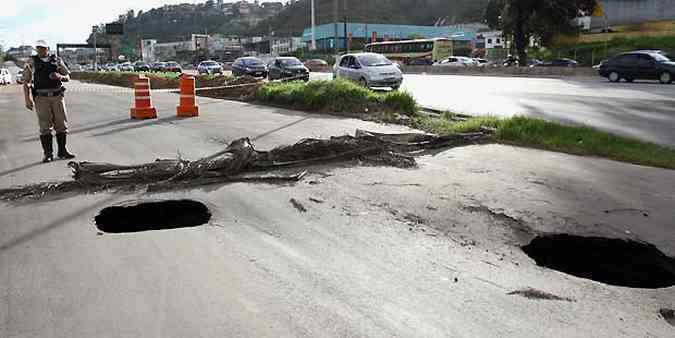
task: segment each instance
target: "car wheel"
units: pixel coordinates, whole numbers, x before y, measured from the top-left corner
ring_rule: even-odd
[[[671,84],[673,81],[673,77],[671,73],[667,72],[664,72],[659,75],[659,79],[660,83],[665,84]]]
[[[608,77],[609,81],[614,82],[619,82],[621,78],[619,73],[615,72],[611,72]]]
[[[361,78],[359,81],[359,84],[364,87],[368,88],[368,84],[366,79],[365,78]]]

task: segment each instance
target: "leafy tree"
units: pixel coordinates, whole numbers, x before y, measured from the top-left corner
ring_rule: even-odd
[[[539,37],[545,42],[549,41],[554,35],[573,31],[572,20],[581,13],[591,12],[597,4],[597,0],[490,0],[485,11],[485,19],[492,28],[502,28],[505,35],[513,36],[513,40],[520,64],[527,65],[527,55],[526,51],[531,37]]]

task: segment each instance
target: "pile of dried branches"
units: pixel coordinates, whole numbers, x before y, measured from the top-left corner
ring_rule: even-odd
[[[291,174],[269,174],[280,169],[304,167],[311,165],[343,161],[359,160],[364,162],[406,168],[414,167],[416,163],[413,156],[418,152],[436,148],[458,146],[475,143],[485,139],[488,135],[484,133],[458,134],[440,136],[425,134],[382,134],[357,129],[355,136],[342,136],[325,139],[306,139],[292,145],[279,147],[269,151],[257,151],[248,138],[239,139],[230,143],[225,150],[195,161],[180,159],[159,159],[154,162],[137,165],[120,165],[105,163],[71,162],[67,165],[73,170],[73,181],[54,183],[42,183],[26,186],[0,190],[0,200],[15,200],[23,198],[41,198],[48,194],[75,191],[97,191],[115,188],[137,188],[142,187],[152,191],[187,188],[216,183],[251,181],[297,181],[302,179],[307,171],[298,171]]]

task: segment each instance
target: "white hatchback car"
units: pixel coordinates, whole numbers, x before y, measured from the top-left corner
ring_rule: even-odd
[[[3,68],[1,69],[0,70],[0,84],[3,85],[8,85],[12,83],[12,78],[11,74],[7,68]]]
[[[447,58],[433,64],[433,66],[440,67],[466,67],[475,66],[479,63],[467,57],[457,56],[452,56]]]
[[[334,67],[333,78],[341,78],[351,80],[357,82],[366,87],[388,87],[396,90],[400,87],[403,80],[402,73],[398,66],[381,54],[371,53],[356,53],[354,54],[347,54],[338,58]]]

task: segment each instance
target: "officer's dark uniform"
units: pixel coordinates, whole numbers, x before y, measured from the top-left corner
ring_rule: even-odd
[[[30,63],[27,64],[24,73],[24,83],[33,83],[32,94],[39,123],[40,131],[40,138],[44,154],[45,162],[50,161],[53,156],[53,144],[52,129],[55,130],[58,148],[58,157],[64,159],[69,159],[75,157],[66,150],[67,120],[67,114],[64,99],[64,95],[65,89],[61,80],[54,76],[55,72],[64,75],[70,74],[62,60],[51,54],[46,61],[37,56],[33,56]]]

